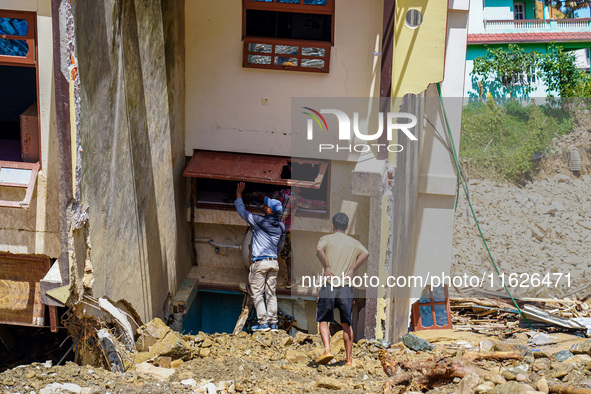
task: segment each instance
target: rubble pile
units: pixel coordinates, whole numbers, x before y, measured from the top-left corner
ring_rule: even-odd
[[[101,367],[81,366],[69,362],[62,366],[53,366],[49,363],[32,363],[0,373],[0,392],[73,393],[161,393],[289,393],[341,391],[351,393],[420,391],[438,393],[509,393],[535,391],[542,392],[591,392],[591,340],[564,333],[544,334],[533,331],[517,331],[497,336],[447,330],[423,331],[405,336],[402,342],[391,344],[385,341],[362,340],[353,347],[354,364],[351,368],[344,365],[344,345],[341,331],[333,335],[330,345],[338,360],[330,365],[319,365],[314,361],[323,351],[319,336],[299,332],[293,337],[283,331],[257,333],[180,335],[156,319],[137,330],[136,347],[139,351],[130,357],[136,360],[129,363],[127,355],[121,355],[126,372],[112,372]]]
[[[590,294],[589,279],[591,272],[591,177],[585,174],[580,177],[559,173],[550,178],[528,183],[523,187],[486,180],[469,180],[470,199],[484,236],[499,269],[504,275],[504,283],[513,290],[514,296],[546,298],[585,297]],[[455,221],[454,248],[452,275],[472,275],[485,280],[480,288],[492,290],[502,290],[500,279],[491,263],[465,197],[460,195]],[[461,297],[465,288],[457,288]]]

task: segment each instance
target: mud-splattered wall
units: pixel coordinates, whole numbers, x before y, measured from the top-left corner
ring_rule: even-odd
[[[191,267],[190,247],[186,217],[186,185],[181,175],[185,164],[184,143],[184,0],[104,0],[100,1],[77,1],[73,2],[76,31],[76,54],[79,62],[81,110],[80,116],[81,172],[81,203],[88,208],[88,238],[76,242],[88,242],[94,282],[92,292],[94,296],[106,295],[115,300],[124,298],[134,306],[143,319],[164,315],[163,306],[169,292],[174,294]],[[82,264],[83,256],[76,263]]]

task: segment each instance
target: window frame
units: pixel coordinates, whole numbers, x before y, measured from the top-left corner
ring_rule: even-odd
[[[335,0],[327,0],[327,4],[322,6],[316,5],[310,5],[302,4],[304,0],[299,0],[300,4],[284,3],[278,3],[279,0],[263,1],[242,0],[242,14],[243,68],[253,68],[283,70],[322,73],[328,73],[330,69],[331,48],[334,44],[335,12]],[[331,37],[330,41],[325,41],[298,39],[247,36],[246,31],[246,26],[247,22],[246,18],[247,10],[258,10],[282,12],[331,15]],[[282,54],[282,57],[298,58],[297,66],[293,65],[275,64],[275,49],[277,45],[298,46],[298,55]],[[271,53],[262,53],[254,52],[249,50],[249,45],[254,43],[267,44],[273,45]],[[324,57],[302,55],[302,47],[314,47],[324,49],[325,53]],[[256,54],[271,57],[271,64],[248,63],[248,55]],[[324,61],[324,67],[320,68],[316,67],[302,67],[301,64],[302,59],[318,59]]]
[[[21,201],[14,201],[0,200],[0,207],[21,208],[28,209],[34,190],[38,173],[41,167],[41,134],[39,110],[39,72],[37,60],[37,14],[37,12],[9,10],[0,9],[0,18],[8,18],[23,19],[27,21],[29,28],[26,36],[20,36],[0,34],[0,39],[10,39],[25,40],[30,49],[26,57],[18,56],[0,55],[0,65],[5,66],[28,67],[35,68],[35,79],[36,90],[35,94],[37,135],[39,143],[38,162],[11,161],[0,160],[0,172],[2,168],[8,168],[24,170],[31,170],[29,181],[27,184],[13,184],[4,182],[0,182],[0,187],[9,187],[26,188],[25,198]],[[22,133],[22,123],[21,126],[21,139],[23,138]]]
[[[36,38],[36,12],[18,11],[0,10],[0,18],[9,18],[22,19],[26,20],[29,26],[29,29],[25,37],[21,36],[0,34],[0,39],[7,39],[24,40],[29,47],[29,51],[25,57],[19,56],[0,55],[0,65],[11,65],[36,66],[37,41]]]
[[[0,207],[29,208],[33,193],[38,173],[40,166],[39,162],[36,163],[20,162],[0,161],[0,173],[3,168],[23,170],[30,170],[31,172],[28,183],[12,183],[0,181],[0,187],[7,187],[26,188],[26,193],[24,199],[21,201],[16,201],[0,200]]]
[[[513,12],[514,20],[525,20],[525,2],[514,2],[513,5]],[[516,10],[517,6],[521,7],[521,10],[519,11]],[[520,18],[517,17],[518,13],[520,13],[522,17]]]

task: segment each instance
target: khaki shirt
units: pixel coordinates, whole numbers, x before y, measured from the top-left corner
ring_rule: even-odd
[[[364,253],[368,253],[367,249],[357,240],[343,233],[335,232],[335,233],[324,236],[320,238],[317,249],[323,249],[327,258],[327,261],[334,275],[339,276],[348,272],[353,266],[359,256]]]

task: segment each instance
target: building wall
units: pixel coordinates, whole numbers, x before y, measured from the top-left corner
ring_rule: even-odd
[[[24,209],[0,207],[0,252],[7,252],[15,254],[30,254],[43,255],[53,258],[59,257],[60,251],[58,204],[58,157],[56,144],[55,111],[53,83],[53,54],[51,8],[51,0],[0,0],[0,9],[22,11],[31,11],[37,13],[38,73],[38,97],[40,121],[41,149],[41,169],[38,175],[33,197],[29,209]]]
[[[186,156],[192,155],[194,149],[205,149],[290,156],[291,108],[291,97],[363,97],[380,95],[375,85],[379,82],[379,57],[372,55],[374,51],[381,52],[380,39],[382,27],[382,2],[375,0],[358,1],[354,0],[337,0],[335,7],[334,44],[332,50],[329,74],[242,68],[242,6],[240,1],[223,0],[219,1],[194,0],[186,2],[186,70]],[[262,105],[262,98],[269,98],[270,105]]]
[[[513,8],[513,0],[486,0],[484,8],[484,19],[491,20],[510,20],[514,19]]]
[[[99,2],[75,1],[76,49],[79,61],[81,110],[79,131],[81,144],[81,203],[88,211],[87,231],[94,284],[92,291],[94,296],[106,295],[115,300],[124,298],[132,304],[144,320],[164,316],[163,306],[169,292],[174,295],[191,267],[190,250],[186,219],[186,184],[182,178],[184,165],[184,2],[179,0],[145,1],[104,0]]]

